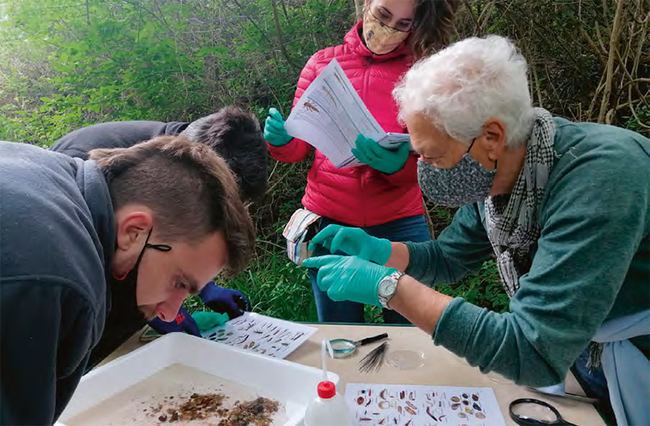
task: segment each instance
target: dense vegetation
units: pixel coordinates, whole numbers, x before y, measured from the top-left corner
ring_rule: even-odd
[[[263,119],[269,106],[276,106],[287,116],[300,69],[314,51],[339,42],[358,14],[360,1],[344,0],[84,0],[20,0],[0,3],[0,138],[48,146],[65,133],[88,124],[112,120],[145,119],[166,121],[195,119],[230,103],[247,107]],[[531,90],[536,104],[568,119],[610,123],[650,134],[650,57],[649,46],[650,13],[646,0],[562,0],[461,0],[454,39],[493,32],[514,38],[530,62]],[[265,199],[251,208],[258,227],[257,255],[249,270],[222,284],[240,289],[250,296],[257,311],[291,320],[316,320],[311,291],[305,271],[288,262],[280,233],[291,212],[299,206],[309,164],[280,164],[270,159],[270,187]],[[496,310],[507,310],[508,301],[500,286],[493,262],[487,262],[482,269],[454,288],[443,285],[443,290]],[[449,222],[452,211],[429,205],[430,221],[437,235]],[[369,309],[369,319],[380,320],[376,310]],[[190,307],[196,307],[197,300],[189,300]]]

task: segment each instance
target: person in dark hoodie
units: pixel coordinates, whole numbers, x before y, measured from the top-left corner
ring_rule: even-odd
[[[126,148],[161,135],[182,135],[194,142],[204,143],[222,156],[235,175],[238,182],[242,198],[246,201],[255,201],[260,199],[266,191],[267,177],[267,148],[258,122],[253,114],[237,107],[227,106],[214,113],[190,122],[130,121],[119,121],[96,124],[76,130],[65,135],[54,143],[50,149],[74,157],[86,159],[90,150],[98,148]],[[145,324],[136,312],[122,312],[112,311],[113,318],[92,355],[89,366],[94,365],[105,357],[136,331]],[[250,310],[250,303],[247,297],[238,290],[222,288],[209,281],[200,294],[201,299],[210,308],[219,313],[227,313],[230,319],[238,317],[245,311]],[[185,332],[195,335],[200,335],[199,327],[193,317],[183,307],[171,322],[164,322],[156,317],[148,324],[160,333],[177,332]],[[115,298],[122,297],[118,294],[113,294]]]
[[[141,142],[147,141],[157,136],[172,135],[183,135],[192,141],[206,144],[222,156],[235,175],[239,185],[242,198],[246,201],[257,201],[265,194],[267,181],[267,148],[257,120],[253,114],[238,107],[227,106],[212,114],[200,118],[192,122],[128,121],[118,121],[95,124],[70,132],[56,141],[50,149],[71,156],[86,159],[90,150],[98,148],[127,148]]]
[[[194,143],[183,137],[165,136],[127,148],[93,150],[87,161],[25,144],[0,141],[0,424],[51,424],[57,420],[81,378],[92,350],[99,340],[106,323],[108,312],[121,304],[129,304],[148,320],[157,317],[164,321],[174,318],[186,296],[201,291],[205,283],[225,269],[230,273],[241,271],[247,263],[254,246],[254,227],[239,193],[235,178],[224,160],[206,145]],[[111,300],[111,287],[118,287],[131,297],[118,301]]]

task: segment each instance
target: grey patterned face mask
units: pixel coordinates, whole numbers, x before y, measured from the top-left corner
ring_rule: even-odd
[[[418,182],[422,191],[434,204],[452,207],[456,207],[484,200],[488,196],[497,170],[488,170],[472,157],[469,153],[465,153],[457,165],[448,169],[437,168],[421,160],[418,161]]]

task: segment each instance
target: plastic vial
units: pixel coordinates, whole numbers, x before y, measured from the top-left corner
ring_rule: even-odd
[[[352,426],[351,414],[345,401],[342,396],[336,393],[335,383],[328,381],[322,381],[318,383],[317,391],[318,395],[315,399],[311,401],[306,410],[304,421],[305,426],[330,426],[334,425],[341,426]]]

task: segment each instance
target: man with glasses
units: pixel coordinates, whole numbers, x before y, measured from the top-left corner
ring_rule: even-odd
[[[254,201],[260,199],[265,193],[267,181],[267,157],[266,148],[258,122],[254,114],[237,107],[227,106],[214,113],[191,122],[119,121],[95,124],[68,133],[54,143],[50,149],[70,156],[87,159],[89,151],[98,148],[126,148],[159,136],[183,135],[191,141],[204,144],[222,156],[235,175],[243,200]],[[111,310],[111,316],[102,338],[92,353],[89,363],[89,368],[99,362],[145,324],[137,312]],[[250,301],[241,291],[219,287],[211,280],[199,294],[203,302],[218,314],[227,314],[230,320],[250,310]],[[167,323],[156,317],[148,324],[160,333],[183,332],[199,336],[201,328],[213,326],[216,321],[223,321],[223,317],[217,314],[201,313],[201,319],[208,319],[200,324],[182,307],[177,315]],[[113,299],[131,296],[119,292],[120,287],[112,287]]]
[[[232,274],[244,269],[253,249],[255,228],[239,195],[234,176],[224,161],[205,145],[193,143],[183,137],[161,137],[128,148],[92,150],[87,161],[19,143],[0,142],[0,306],[0,424],[53,424],[72,395],[86,367],[91,351],[102,335],[109,311],[123,306],[149,320],[155,317],[167,322],[175,317],[185,297],[199,292],[208,281],[225,269]],[[126,297],[119,301],[111,298],[111,287],[119,288]]]

